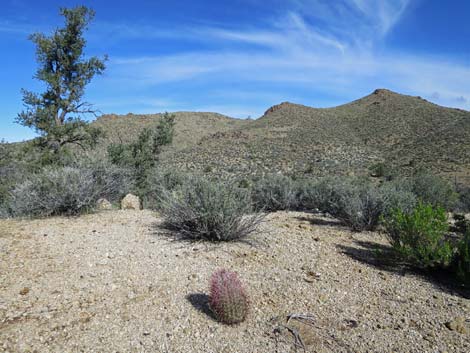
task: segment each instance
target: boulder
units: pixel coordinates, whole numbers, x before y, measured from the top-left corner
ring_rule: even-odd
[[[122,199],[121,204],[121,209],[126,210],[139,210],[141,209],[141,205],[140,198],[137,196],[132,194],[128,194]]]
[[[102,198],[97,201],[97,209],[101,211],[106,210],[112,210],[112,204],[106,199]]]

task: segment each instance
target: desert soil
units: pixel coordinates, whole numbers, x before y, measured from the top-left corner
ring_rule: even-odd
[[[332,219],[307,213],[283,212],[268,215],[259,232],[250,237],[247,242],[217,245],[177,241],[162,228],[158,215],[148,211],[110,211],[74,218],[60,218],[0,222],[0,352],[281,352],[365,352],[470,352],[470,300],[458,290],[400,266],[383,263],[386,239],[377,232],[352,233]],[[219,267],[237,271],[248,289],[252,309],[246,322],[234,327],[222,325],[213,319],[207,304],[208,278]]]

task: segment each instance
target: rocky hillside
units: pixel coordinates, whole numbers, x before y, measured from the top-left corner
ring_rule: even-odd
[[[338,174],[363,174],[372,165],[379,162],[385,162],[405,171],[422,166],[431,169],[435,172],[464,181],[470,181],[470,112],[438,106],[418,97],[407,96],[381,89],[361,99],[335,108],[320,109],[289,103],[284,103],[271,107],[259,120],[245,121],[209,113],[176,113],[177,126],[174,146],[165,153],[163,164],[185,170],[211,171],[221,174],[227,173],[252,174],[282,171],[294,173],[310,173],[315,175]],[[145,116],[129,115],[124,117],[106,116],[95,122],[111,133],[109,138],[116,142],[119,137],[124,141],[134,137],[141,128],[150,126],[158,121],[159,115]]]
[[[203,138],[215,133],[228,131],[246,126],[249,122],[245,120],[236,119],[215,113],[183,112],[174,113],[176,125],[176,132],[173,144],[171,148],[171,152],[176,152],[195,145]],[[127,143],[135,140],[142,130],[156,127],[163,114],[138,115],[134,114],[120,115],[110,114],[101,116],[93,124],[102,128],[105,132],[106,137],[102,149],[111,143]]]

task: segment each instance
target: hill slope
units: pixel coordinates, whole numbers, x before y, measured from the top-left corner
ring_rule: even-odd
[[[286,103],[271,107],[261,118],[253,121],[240,120],[213,113],[176,113],[176,133],[174,145],[166,151],[162,159],[164,165],[180,169],[197,171],[212,170],[218,174],[234,173],[239,174],[258,174],[282,171],[290,173],[310,173],[316,175],[343,174],[364,174],[373,163],[384,162],[405,171],[422,166],[449,177],[457,177],[462,181],[470,182],[470,112],[438,106],[418,97],[406,96],[380,88],[368,96],[338,107],[318,109],[296,104]],[[97,120],[96,124],[103,127],[108,133],[108,141],[126,142],[135,138],[141,129],[155,125],[161,115],[131,115],[124,116],[105,116]]]
[[[175,136],[173,144],[171,148],[172,152],[179,151],[197,144],[204,137],[218,132],[222,132],[244,127],[249,121],[231,118],[220,114],[213,113],[191,112],[178,112],[172,113],[175,117]],[[93,124],[100,127],[104,130],[106,137],[102,149],[111,143],[127,143],[135,140],[143,129],[155,128],[162,117],[162,114],[137,115],[135,114],[120,115],[111,114],[100,116]]]
[[[203,137],[197,145],[175,153],[167,163],[183,168],[198,170],[210,165],[214,171],[245,173],[274,172],[281,170],[289,172],[307,172],[319,175],[334,173],[363,173],[374,163],[385,162],[406,171],[421,166],[449,176],[469,179],[470,163],[470,112],[441,107],[416,97],[402,95],[386,90],[377,90],[370,95],[356,101],[335,108],[317,109],[290,103],[283,103],[269,109],[262,118],[232,130]]]

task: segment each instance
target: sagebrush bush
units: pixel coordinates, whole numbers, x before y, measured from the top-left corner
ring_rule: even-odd
[[[411,213],[417,205],[418,201],[416,195],[409,190],[406,185],[403,184],[399,181],[394,181],[385,183],[379,188],[383,203],[383,210],[382,212],[385,217],[389,217],[394,210],[399,209],[406,213]]]
[[[455,206],[458,199],[458,195],[450,182],[440,177],[425,171],[419,171],[411,178],[409,180],[411,191],[423,202],[435,206],[439,206],[443,207],[447,210],[451,210]]]
[[[176,189],[181,187],[182,185],[190,180],[191,176],[174,170],[165,170],[157,169],[148,177],[148,183],[147,192],[142,196],[142,200],[144,208],[153,209],[155,210],[161,208],[162,199],[163,195]]]
[[[460,241],[458,245],[456,254],[454,262],[454,267],[457,277],[460,282],[470,286],[470,230],[467,230],[466,234]]]
[[[420,202],[411,213],[407,213],[399,209],[395,210],[388,219],[384,220],[385,231],[392,246],[399,255],[410,262],[422,268],[443,267],[448,266],[452,259],[453,255],[453,248],[450,242],[446,238],[449,227],[445,210],[441,207],[434,207],[430,204],[425,204]]]
[[[230,325],[242,322],[246,319],[249,308],[249,301],[245,290],[237,274],[234,272],[222,269],[213,274],[210,281],[210,292],[209,301],[210,307],[216,317],[219,321]]]
[[[74,215],[94,208],[98,199],[105,198],[111,201],[117,200],[125,193],[131,184],[126,170],[107,164],[80,164],[75,166],[63,167],[46,167],[41,172],[33,174],[14,188],[11,194],[11,211],[14,216],[37,216],[42,217],[54,215]]]
[[[376,228],[379,222],[380,217],[383,213],[385,207],[383,199],[379,190],[370,184],[354,181],[350,182],[346,181],[337,185],[333,190],[331,202],[328,209],[332,215],[341,220],[355,231],[372,230]]]
[[[323,209],[322,205],[326,205],[326,200],[329,200],[330,196],[329,189],[330,184],[324,181],[329,179],[317,180],[319,179],[298,179],[295,186],[296,188],[297,208],[301,210],[311,210],[311,211]]]
[[[470,212],[470,187],[459,186],[457,189],[458,195],[459,195],[457,208],[462,212]]]
[[[289,177],[281,175],[269,175],[256,181],[252,189],[252,198],[256,208],[260,210],[273,211],[295,209],[297,206],[297,190],[294,181]]]
[[[216,182],[194,177],[184,183],[173,191],[166,191],[162,193],[160,211],[164,217],[167,226],[179,232],[182,236],[192,239],[199,239],[211,241],[232,241],[240,239],[248,235],[254,231],[261,220],[260,214],[252,214],[253,211],[249,191],[240,188],[232,183],[224,182]]]

